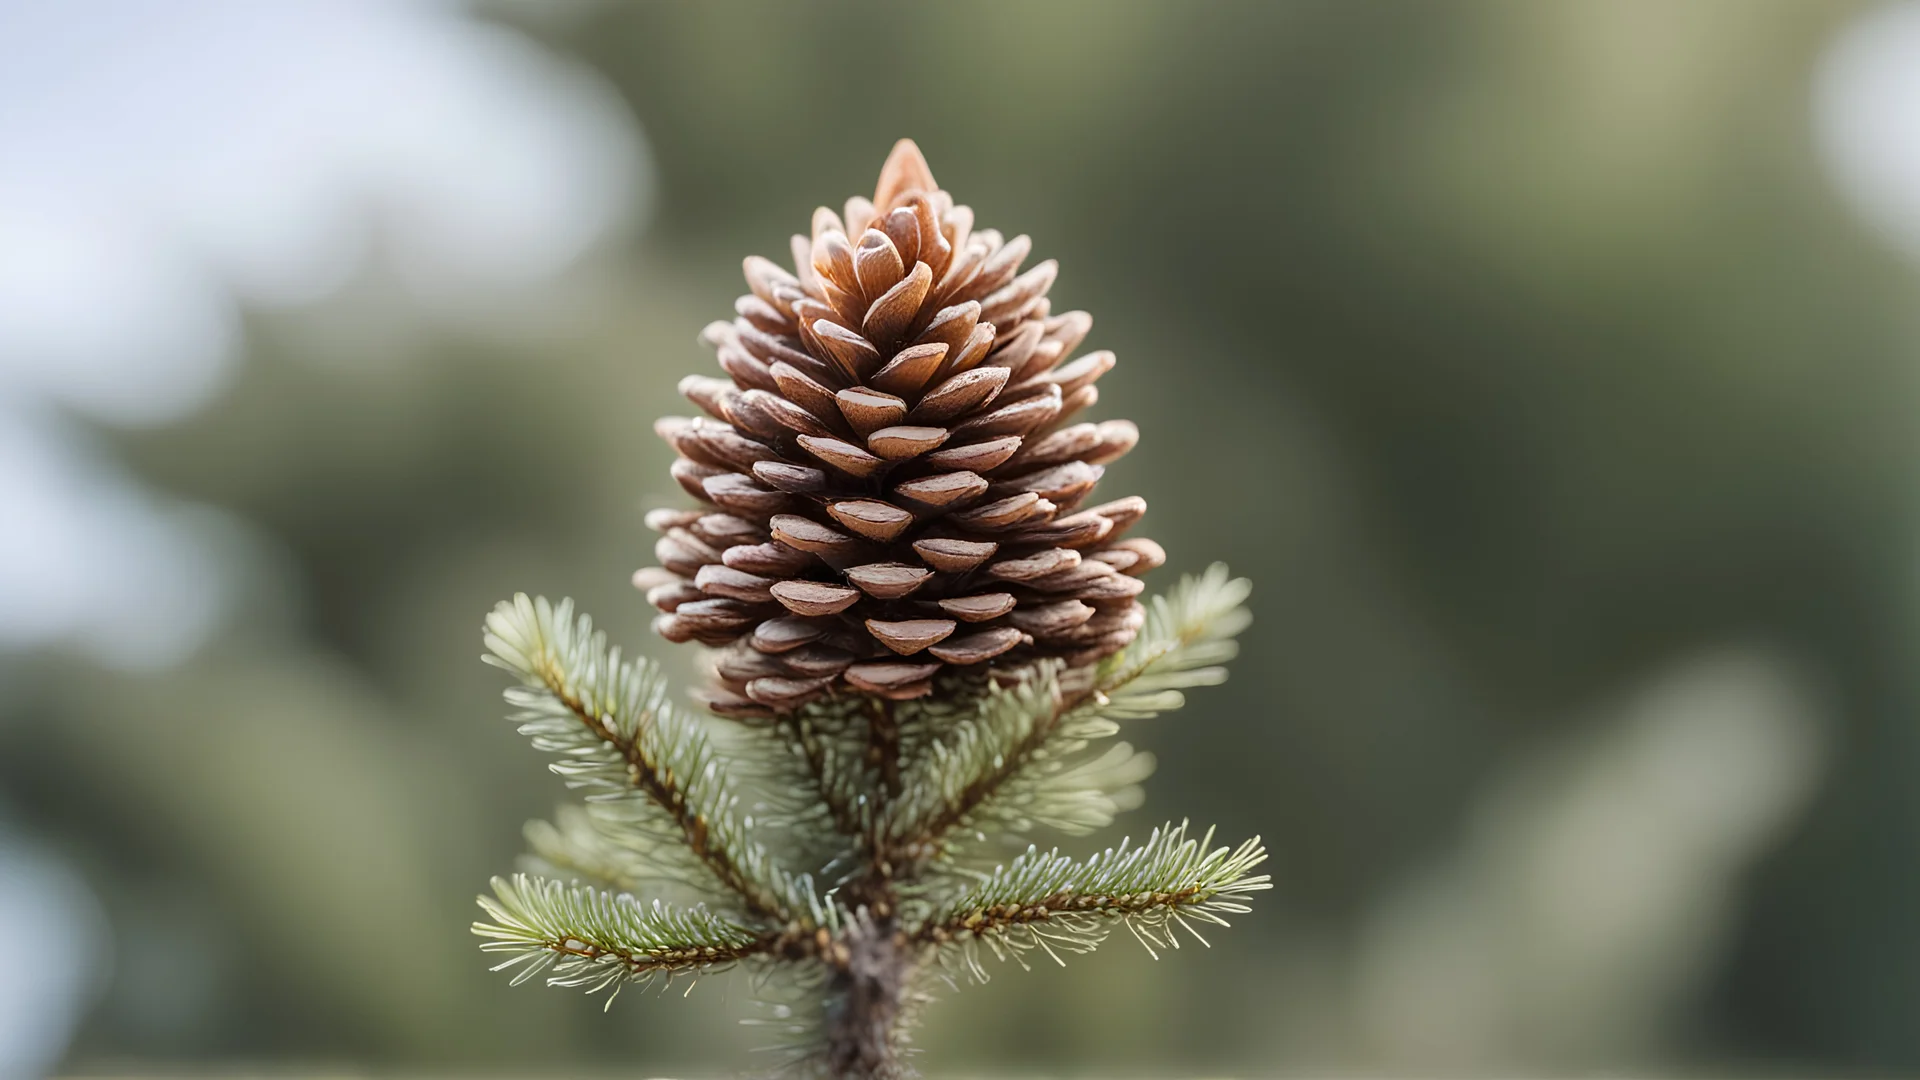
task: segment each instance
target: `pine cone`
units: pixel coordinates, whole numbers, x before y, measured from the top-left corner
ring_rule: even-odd
[[[854,196],[840,214],[820,207],[807,236],[791,240],[797,276],[756,255],[744,261],[750,293],[737,300],[735,321],[712,323],[703,334],[730,380],[691,376],[679,388],[707,416],[662,419],[656,429],[679,453],[673,477],[707,508],[649,514],[660,564],[634,576],[661,614],[655,628],[668,639],[725,647],[715,662],[721,684],[708,703],[723,714],[785,712],[839,688],[902,700],[926,694],[941,668],[1012,664],[1050,656],[1083,666],[1126,646],[1144,622],[1138,575],[1161,564],[1165,553],[1150,540],[1119,538],[1146,510],[1138,496],[1079,510],[1108,464],[1136,444],[1131,422],[1067,423],[1098,399],[1094,382],[1115,364],[1109,351],[1066,360],[1092,326],[1084,311],[1053,315],[1046,295],[1058,268],[1050,259],[1021,274],[1030,240],[972,228],[973,213],[939,189],[916,145],[903,139],[887,159],[872,200]]]

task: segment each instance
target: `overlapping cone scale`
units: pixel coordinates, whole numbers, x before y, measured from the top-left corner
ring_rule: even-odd
[[[757,256],[744,262],[749,292],[737,301],[734,321],[713,323],[703,332],[727,378],[688,377],[680,388],[702,415],[662,419],[656,430],[679,453],[672,475],[702,507],[651,513],[659,565],[634,575],[660,613],[655,628],[666,638],[721,647],[710,706],[730,715],[780,713],[837,690],[904,699],[926,694],[942,669],[1009,665],[1047,656],[1085,665],[1125,647],[1144,621],[1139,576],[1165,560],[1158,544],[1125,535],[1146,509],[1138,496],[1085,506],[1106,465],[1132,448],[1139,434],[1127,420],[1081,421],[1114,357],[1103,351],[1072,356],[1092,325],[1086,312],[1052,313],[1047,295],[1057,268],[1051,260],[1023,270],[1030,241],[973,227],[973,213],[939,189],[917,147],[904,139],[887,159],[874,196],[815,211],[810,236],[794,236],[792,271]]]

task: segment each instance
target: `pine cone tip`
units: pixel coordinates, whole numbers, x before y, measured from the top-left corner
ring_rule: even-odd
[[[917,191],[931,194],[938,190],[938,186],[925,159],[916,143],[911,138],[902,138],[896,142],[881,170],[872,201],[876,210],[884,213],[894,208],[898,200],[909,192]]]

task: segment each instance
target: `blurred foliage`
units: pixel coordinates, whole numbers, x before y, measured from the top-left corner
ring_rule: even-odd
[[[924,1035],[948,1063],[1095,1070],[1306,1067],[1381,1060],[1349,1015],[1344,964],[1368,911],[1457,841],[1479,791],[1531,750],[1594,721],[1593,705],[1701,650],[1752,643],[1788,657],[1817,689],[1831,722],[1823,786],[1743,885],[1713,962],[1637,1051],[1667,1063],[1786,1061],[1895,1072],[1920,1067],[1920,937],[1910,929],[1920,898],[1920,687],[1915,686],[1915,278],[1847,217],[1813,159],[1806,102],[1812,62],[1851,6],[1825,3],[1286,4],[1005,1],[963,5],[692,3],[500,6],[496,15],[604,72],[640,117],[661,175],[657,221],[574,270],[555,298],[448,327],[411,313],[376,272],[323,306],[255,321],[240,383],[204,415],[168,431],[113,436],[141,475],[164,489],[231,509],[259,531],[234,565],[250,584],[227,636],[180,670],[108,674],[54,657],[5,670],[0,782],[17,816],[79,860],[120,935],[115,981],[73,1051],[76,1063],[278,1057],[517,1067],[556,1060],[705,1072],[749,1062],[738,986],[699,1009],[622,999],[611,1020],[569,996],[504,988],[466,940],[473,893],[516,853],[515,828],[559,797],[497,714],[497,680],[477,665],[479,617],[512,590],[576,596],[616,637],[685,670],[690,659],[651,640],[626,574],[647,559],[641,510],[678,499],[652,428],[679,375],[710,363],[694,334],[729,311],[743,254],[781,255],[814,206],[862,190],[895,137],[917,138],[946,188],[1063,266],[1056,301],[1095,313],[1093,345],[1118,351],[1100,414],[1135,418],[1146,436],[1107,487],[1145,495],[1176,575],[1220,558],[1255,579],[1255,620],[1233,682],[1138,737],[1162,759],[1149,802],[1268,839],[1277,889],[1224,948],[1159,967],[1123,950],[963,992]],[[1621,1065],[1606,1042],[1539,1066]]]

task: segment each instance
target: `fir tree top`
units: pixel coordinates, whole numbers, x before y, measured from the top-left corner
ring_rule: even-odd
[[[1082,860],[1038,847],[1047,834],[1088,834],[1136,804],[1153,759],[1116,738],[1122,724],[1179,708],[1184,689],[1222,680],[1249,586],[1217,566],[1142,605],[1140,576],[1165,560],[1153,542],[1121,536],[1146,510],[1136,497],[1081,509],[1108,464],[1139,438],[1126,421],[1069,424],[1115,361],[1103,351],[1070,360],[1092,319],[1048,309],[1053,262],[1020,273],[1029,242],[972,227],[972,213],[939,189],[915,145],[904,139],[887,161],[874,196],[816,212],[811,237],[794,237],[795,272],[750,257],[737,320],[708,327],[727,380],[690,377],[681,388],[708,416],[659,425],[680,456],[673,473],[704,509],[656,511],[661,567],[639,572],[663,636],[717,647],[705,711],[677,707],[652,663],[622,657],[570,604],[516,597],[486,619],[487,661],[513,674],[513,719],[586,801],[528,829],[528,867],[496,882],[474,931],[514,977],[610,993],[746,965],[769,994],[812,1005],[787,1026],[794,1064],[833,1076],[898,1077],[913,1015],[937,986],[987,980],[984,956],[1016,960],[1089,951],[1122,926],[1154,953],[1223,920],[1268,883],[1258,840],[1225,847],[1171,823]]]

